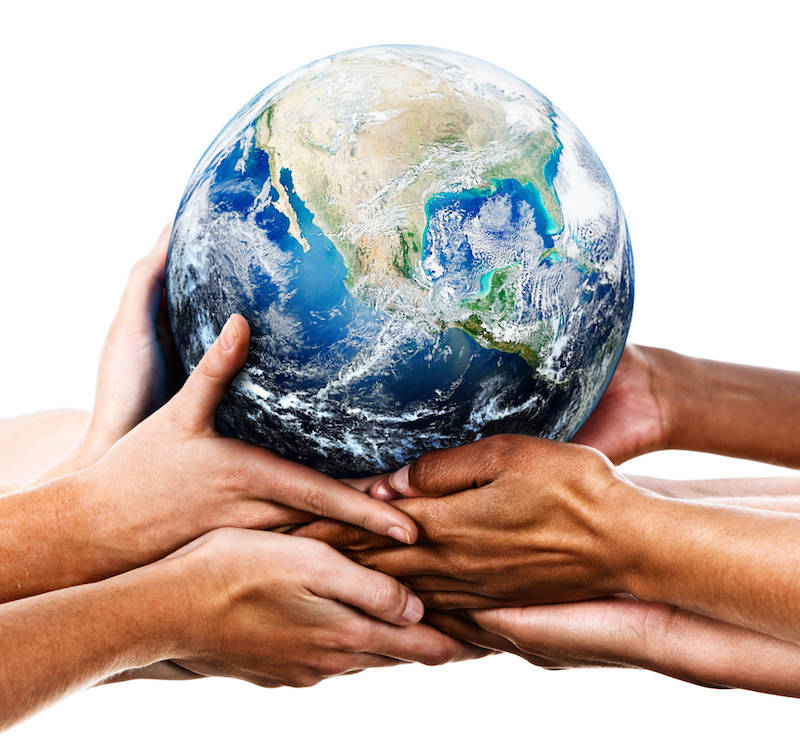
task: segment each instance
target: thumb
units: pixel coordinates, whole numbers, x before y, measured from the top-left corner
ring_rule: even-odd
[[[375,498],[389,500],[400,495],[407,497],[427,496],[436,497],[484,485],[495,479],[505,466],[509,457],[513,452],[514,436],[497,435],[455,448],[430,451],[404,467],[372,484],[369,493]]]
[[[230,384],[243,366],[248,355],[250,330],[248,323],[241,315],[233,314],[229,318],[218,337],[189,376],[183,387],[173,399],[181,408],[184,423],[198,429],[212,422],[218,406]]]

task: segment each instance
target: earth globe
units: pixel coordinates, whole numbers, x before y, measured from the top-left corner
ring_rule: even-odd
[[[604,392],[624,348],[633,302],[632,253],[625,219],[610,178],[585,138],[554,104],[524,81],[486,62],[454,52],[418,46],[391,45],[353,50],[321,59],[279,79],[249,101],[221,131],[197,164],[181,201],[172,231],[166,273],[167,303],[176,344],[187,371],[191,372],[233,311],[243,314],[251,326],[251,354],[217,411],[219,429],[336,476],[352,476],[391,470],[432,449],[459,445],[502,431],[565,440],[575,433]]]

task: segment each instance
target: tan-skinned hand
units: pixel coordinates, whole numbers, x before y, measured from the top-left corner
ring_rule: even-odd
[[[164,353],[158,340],[167,234],[163,233],[156,248],[134,267],[104,348],[98,377],[96,402],[87,430],[71,458],[11,498],[2,514],[0,552],[6,567],[0,586],[0,600],[11,600],[116,574],[160,558],[206,532],[220,527],[281,528],[327,515],[409,543],[417,537],[413,520],[390,504],[374,500],[367,493],[257,447],[220,435],[214,426],[217,405],[246,360],[249,344],[249,324],[235,314],[177,394],[145,418],[167,396]]]
[[[102,680],[129,678],[140,674],[173,679],[179,675],[210,674],[234,677],[264,686],[311,686],[327,677],[406,662],[436,664],[480,657],[488,652],[449,637],[419,622],[423,604],[393,578],[360,567],[321,543],[275,533],[227,528],[208,533],[168,557],[107,579],[51,591],[0,606],[0,731],[69,693]],[[161,660],[178,658],[185,668]]]
[[[364,493],[320,473],[239,440],[223,437],[215,430],[214,417],[218,403],[247,358],[249,330],[244,318],[233,314],[218,338],[175,397],[119,440],[99,461],[75,476],[86,509],[82,515],[91,520],[94,533],[107,532],[105,543],[114,543],[120,563],[130,567],[156,559],[201,534],[222,526],[268,529],[326,516],[349,522],[381,534],[396,533],[408,543],[417,535],[411,519],[388,503],[376,501]]]
[[[403,662],[434,664],[483,656],[483,650],[451,638],[426,625],[417,624],[424,610],[420,600],[394,579],[359,566],[322,543],[286,535],[228,528],[207,534],[163,561],[175,560],[179,572],[192,587],[194,609],[174,658],[182,666],[198,674],[232,676],[265,686],[309,686],[331,676]]]

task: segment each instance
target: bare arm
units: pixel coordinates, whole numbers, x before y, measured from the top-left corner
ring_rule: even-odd
[[[68,693],[127,670],[173,657],[194,673],[232,676],[265,686],[309,686],[331,676],[410,661],[432,664],[477,657],[483,653],[420,623],[422,603],[403,586],[387,576],[359,567],[323,544],[283,535],[225,528],[206,535],[157,563],[100,582],[58,590],[0,605],[0,729],[7,727]]]
[[[693,498],[735,498],[739,500],[750,498],[788,498],[800,496],[800,476],[794,477],[785,476],[781,477],[706,479],[684,480],[677,480],[658,478],[649,476],[625,475],[627,479],[642,487],[665,496]]]
[[[800,466],[800,373],[692,358],[671,353],[666,363],[670,374],[665,383],[665,401],[671,416],[671,429],[667,444],[671,448],[710,452],[793,467]]]
[[[231,315],[217,340],[172,399],[168,329],[163,301],[163,278],[168,236],[166,228],[153,250],[134,266],[103,348],[94,406],[76,445],[57,463],[23,488],[0,497],[0,601],[7,601],[114,575],[158,559],[201,534],[222,526],[274,528],[310,521],[323,511],[411,543],[417,535],[413,521],[390,505],[372,500],[366,493],[263,450],[220,435],[215,428],[215,412],[228,386],[243,366],[249,347],[249,326],[242,316]],[[25,430],[25,438],[17,439],[18,449],[30,468],[39,467],[45,456],[34,441],[59,426],[54,417],[20,420],[17,430]]]
[[[800,696],[800,646],[666,605],[648,603],[620,597],[568,604],[476,610],[464,616],[433,612],[426,616],[427,621],[451,635],[484,647],[516,654],[533,664],[550,669],[577,667],[630,667],[646,669],[704,686],[747,689],[794,697]]]
[[[407,548],[380,547],[370,535],[361,540],[349,527],[315,522],[298,531],[347,548],[360,563],[405,579],[433,608],[454,609],[567,602],[626,592],[650,602],[667,604],[794,643],[800,643],[800,515],[751,507],[752,497],[735,506],[710,501],[667,498],[627,482],[600,454],[576,444],[561,444],[523,436],[497,436],[454,449],[431,452],[372,487],[373,495],[383,495],[385,485],[406,497],[393,502],[417,521],[423,535],[418,544]]]
[[[672,480],[641,476],[625,476],[631,481],[641,487],[666,497],[732,506],[800,514],[800,477],[756,478],[740,478],[696,480]]]
[[[800,467],[800,373],[699,359],[657,348],[628,345],[612,381],[598,406],[573,440],[599,449],[616,464],[643,453],[664,449],[682,449],[722,454],[792,467]]]
[[[174,398],[118,441],[99,461],[82,471],[0,497],[0,601],[6,601],[114,575],[162,557],[201,534],[222,526],[270,528],[311,520],[325,510],[346,521],[354,520],[385,535],[399,532],[407,543],[417,535],[414,521],[387,503],[374,501],[368,495],[310,469],[243,442],[221,437],[214,429],[215,411],[228,385],[241,368],[247,353],[247,324],[241,316],[232,316],[218,339]]]
[[[140,667],[169,656],[174,652],[170,639],[179,636],[174,615],[168,611],[185,603],[185,594],[176,582],[163,579],[161,571],[152,567],[105,581],[51,592],[0,606],[0,729],[4,729],[69,693],[129,668]]]

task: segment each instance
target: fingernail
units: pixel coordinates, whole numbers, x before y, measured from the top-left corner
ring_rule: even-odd
[[[422,617],[424,613],[424,606],[421,600],[416,596],[410,593],[403,613],[401,617],[402,620],[408,622],[418,622]]]
[[[220,345],[224,351],[228,351],[232,349],[238,338],[238,330],[232,321],[233,317],[232,315],[226,323],[219,337]]]
[[[395,498],[395,491],[389,485],[386,480],[382,480],[374,487],[372,494],[373,498],[390,499]]]
[[[389,479],[389,483],[393,489],[399,493],[405,493],[410,489],[409,478],[409,465],[406,465],[390,475]]]
[[[398,526],[392,526],[387,530],[387,535],[392,538],[406,544],[411,544],[412,540],[409,532],[406,530]]]

